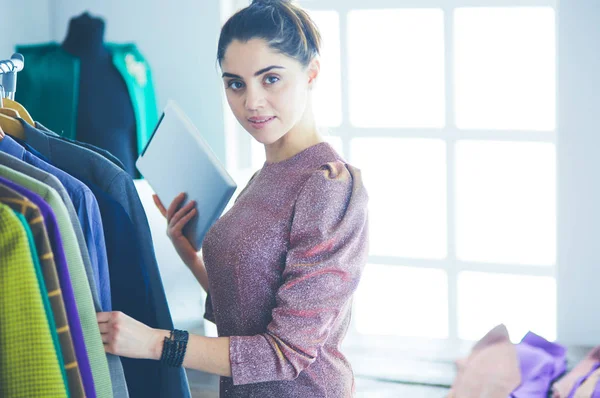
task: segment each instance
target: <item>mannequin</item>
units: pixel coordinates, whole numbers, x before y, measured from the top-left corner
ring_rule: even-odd
[[[67,35],[62,44],[64,50],[79,59],[80,63],[79,88],[76,133],[77,140],[91,144],[109,151],[122,162],[127,172],[134,178],[140,177],[134,165],[137,158],[136,124],[134,112],[126,84],[113,63],[111,53],[104,44],[104,36],[105,24],[103,20],[92,16],[85,11],[82,15],[70,19]]]

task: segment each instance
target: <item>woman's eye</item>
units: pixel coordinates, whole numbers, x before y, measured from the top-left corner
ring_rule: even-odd
[[[277,76],[268,76],[266,77],[265,78],[265,82],[268,84],[273,84],[280,80]]]
[[[231,81],[228,83],[228,87],[232,88],[235,92],[243,87],[243,85],[241,82],[237,81]]]

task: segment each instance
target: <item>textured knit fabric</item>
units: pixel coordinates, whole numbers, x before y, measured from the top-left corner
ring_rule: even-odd
[[[60,202],[52,193],[52,189],[37,181],[20,174],[13,170],[8,170],[0,165],[0,177],[6,185],[25,196],[37,205],[43,212],[56,265],[69,325],[71,331],[74,348],[83,383],[86,396],[91,397],[96,396],[90,361],[85,341],[81,322],[69,271],[69,264],[67,264],[67,258],[71,259],[71,256],[67,257],[65,250],[71,245],[68,241],[64,246],[59,224],[66,224],[60,210],[56,215],[52,209],[48,210],[48,206],[55,205],[60,206]],[[31,192],[39,193],[42,200],[35,196]],[[10,182],[3,176],[12,179]]]
[[[110,286],[105,241],[101,217],[96,199],[89,189],[77,179],[34,155],[23,147],[26,143],[16,141],[10,137],[7,137],[0,142],[0,151],[4,152],[53,175],[61,182],[67,191],[77,212],[78,218],[85,237],[86,243],[95,277],[88,283],[95,283],[99,292],[103,310],[111,311]],[[22,121],[26,136],[29,137],[35,129],[26,123]]]
[[[367,260],[367,208],[368,198],[359,170],[345,163],[328,143],[319,143],[282,162],[265,164],[240,194],[233,207],[217,221],[207,234],[203,246],[203,253],[210,285],[209,318],[215,318],[219,336],[230,336],[230,354],[232,378],[221,377],[220,397],[351,397],[354,392],[354,379],[350,364],[339,348],[350,322],[352,298]]]
[[[32,258],[26,230],[16,214],[6,205],[0,204],[0,293],[0,356],[0,396],[13,398],[48,397],[65,397],[67,392],[52,339]]]
[[[519,359],[522,382],[520,386],[512,392],[511,397],[518,398],[532,398],[545,397],[549,394],[551,383],[566,371],[566,348],[556,343],[552,343],[530,331],[516,347]]]
[[[69,182],[72,180],[76,181],[80,190],[85,193],[82,200],[73,194],[73,190],[71,186],[63,185],[69,196],[69,198],[73,198],[73,206],[77,205],[76,217],[79,222],[78,225],[83,228],[82,233],[86,242],[85,245],[88,251],[92,273],[90,278],[90,274],[86,267],[90,289],[98,292],[98,298],[101,302],[100,307],[102,311],[112,311],[112,305],[110,283],[106,279],[110,279],[109,275],[108,260],[106,251],[105,238],[103,234],[103,224],[96,198],[89,188],[84,183],[53,166],[51,162],[40,153],[24,141],[14,139],[21,145],[32,155],[39,160],[43,161],[45,166],[48,165],[52,169],[45,170],[58,177],[60,181],[64,181],[64,175],[69,175]],[[92,296],[96,307],[96,299],[93,293]],[[82,207],[86,210],[81,212]],[[59,177],[63,174],[63,178]]]
[[[119,293],[112,291],[115,296],[129,294],[128,304],[132,310],[128,315],[136,319],[145,317],[150,312],[148,325],[155,328],[171,330],[173,325],[154,251],[153,243],[147,218],[133,181],[127,173],[97,153],[69,142],[52,137],[30,128],[27,132],[27,141],[55,166],[83,181],[90,182],[121,206],[131,221],[133,227],[128,240],[138,244],[141,262],[128,264],[125,272],[129,272],[131,278],[136,278],[135,285],[142,284],[145,288],[136,290],[135,295],[126,290]],[[128,388],[131,396],[144,398],[159,397],[177,398],[190,396],[188,381],[184,370],[180,368],[171,368],[163,366],[157,361],[144,361],[122,358]],[[148,367],[147,372],[139,366],[143,363],[142,367]],[[147,377],[148,373],[157,377]]]
[[[580,362],[566,375],[553,385],[553,398],[565,398],[575,391],[591,373],[600,367],[600,345],[588,353],[584,359]]]
[[[57,358],[63,381],[67,395],[70,396],[65,369],[65,365],[60,347],[57,329],[53,317],[47,290],[44,283],[40,262],[35,244],[34,237],[28,222],[24,215],[17,211],[11,209],[18,218],[22,225],[26,233],[29,246],[40,293],[45,313]]]
[[[505,398],[521,384],[521,376],[519,370],[519,362],[515,345],[511,343],[507,330],[504,325],[498,325],[476,343],[468,357],[457,361],[457,375],[448,396],[450,398]]]
[[[67,259],[68,268],[85,343],[85,349],[88,355],[97,396],[102,397],[112,397],[112,386],[107,362],[93,305],[89,286],[83,266],[76,238],[68,218],[68,214],[65,206],[54,189],[43,185],[29,177],[3,166],[0,166],[0,175],[12,180],[45,198],[52,208],[57,220],[63,242],[63,246]],[[93,395],[93,391],[88,392],[88,386],[84,380],[87,396]],[[82,365],[80,361],[80,369]]]
[[[16,215],[26,231],[27,237],[35,272],[47,321],[50,329],[50,333],[53,341],[54,348],[56,352],[64,384],[68,395],[68,388],[64,361],[61,350],[56,325],[53,317],[47,290],[44,281],[40,263],[40,260],[30,226],[25,216],[18,211],[11,208],[14,214]]]
[[[74,349],[85,392],[87,396],[95,397],[95,390],[89,357],[87,352],[80,318],[74,293],[62,239],[56,216],[48,203],[53,204],[56,200],[45,185],[36,181],[24,179],[15,171],[10,177],[15,181],[8,180],[1,175],[7,172],[0,166],[0,177],[3,184],[23,195],[36,204],[42,212],[47,228],[48,235],[54,258],[70,330]],[[19,181],[24,187],[14,183]],[[43,197],[38,195],[32,191],[40,193]]]
[[[0,202],[10,208],[16,215],[26,231],[31,255],[39,286],[42,300],[51,335],[65,385],[67,385],[67,381],[64,361],[58,335],[57,328],[50,303],[49,294],[45,284],[41,263],[43,260],[42,256],[52,252],[41,251],[36,245],[36,240],[33,234],[33,229],[38,229],[43,223],[41,216],[36,220],[33,216],[33,209],[29,206],[35,206],[25,198],[21,199],[13,197],[10,192],[5,192],[8,188],[0,183]]]
[[[43,279],[50,302],[51,308],[52,321],[59,335],[60,349],[64,363],[64,368],[67,374],[70,397],[85,397],[82,380],[74,350],[73,342],[64,303],[56,266],[46,226],[46,220],[51,218],[49,206],[44,203],[42,198],[32,192],[28,192],[28,196],[37,196],[37,202],[44,210],[46,217],[42,215],[40,208],[26,197],[6,185],[11,183],[0,176],[0,201],[13,209],[22,213],[27,220],[32,231],[38,256],[42,267]]]
[[[65,188],[56,177],[46,172],[32,166],[10,155],[0,152],[0,164],[7,166],[36,180],[52,188],[57,191],[61,199],[67,208],[70,222],[75,232],[78,244],[86,272],[89,281],[94,281],[95,279],[88,250],[80,223],[79,222],[77,213]],[[95,307],[98,313],[102,311],[99,295],[96,283],[90,283],[90,288]]]
[[[58,179],[51,174],[47,173],[4,153],[0,152],[0,164],[5,165],[42,183],[42,188],[46,186],[53,188],[57,193],[67,209],[70,224],[75,232],[78,248],[83,260],[86,274],[89,280],[93,280],[94,276],[81,227],[76,212],[67,192]],[[110,376],[113,387],[114,398],[128,398],[128,393],[121,358],[111,354],[105,354],[109,366]],[[78,360],[86,391],[90,390],[93,392],[87,392],[89,398],[94,391],[90,365],[82,334],[78,338],[81,343],[80,350],[75,346]],[[95,311],[100,313],[102,309],[95,283],[89,283]],[[67,313],[78,313],[72,294],[72,312],[67,306]],[[49,194],[44,190],[44,200],[50,200]],[[78,332],[82,333],[78,315],[76,324],[80,327]],[[65,259],[64,270],[68,273]],[[29,198],[41,208],[42,205]],[[85,362],[80,358],[85,356]],[[70,278],[67,279],[70,286]],[[63,296],[67,294],[63,291]],[[67,301],[65,296],[65,306]]]

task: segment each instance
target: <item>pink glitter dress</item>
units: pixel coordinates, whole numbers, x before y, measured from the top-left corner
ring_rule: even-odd
[[[315,145],[282,162],[266,164],[253,177],[238,197],[234,206],[215,223],[206,236],[203,246],[203,254],[209,279],[209,295],[206,305],[206,318],[216,323],[219,336],[230,336],[231,378],[222,377],[220,381],[220,396],[228,398],[315,398],[319,397],[344,398],[354,396],[354,379],[351,366],[339,349],[350,322],[352,298],[367,260],[368,245],[367,216],[368,195],[363,185],[360,171],[344,162],[328,143],[323,142]]]

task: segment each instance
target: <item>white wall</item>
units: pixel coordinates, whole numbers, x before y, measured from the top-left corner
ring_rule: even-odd
[[[65,36],[70,18],[87,10],[93,15],[103,17],[106,22],[105,40],[115,42],[135,42],[148,60],[152,69],[159,106],[161,109],[169,98],[176,100],[190,116],[196,125],[200,127],[212,147],[220,158],[225,162],[225,147],[223,113],[221,100],[222,84],[215,65],[217,43],[220,26],[220,2],[216,0],[179,0],[175,1],[157,0],[51,0],[52,18],[52,39],[61,43]]]
[[[594,345],[600,344],[600,314],[598,305],[600,301],[600,46],[600,2],[596,0],[566,0],[560,3],[558,25],[559,82],[558,89],[558,259],[557,287],[558,298],[558,338],[561,342]]]
[[[7,0],[2,0],[0,3],[0,60],[9,59],[14,52],[15,44],[28,43],[33,43],[41,41],[46,41],[50,37],[51,29],[49,14],[50,0],[21,0],[17,1]]]

